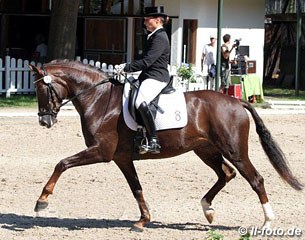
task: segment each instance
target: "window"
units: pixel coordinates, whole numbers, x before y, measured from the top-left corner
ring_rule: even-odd
[[[154,5],[154,0],[81,0],[80,7],[80,13],[95,15],[142,15],[145,7]]]
[[[290,13],[296,13],[296,0],[266,0],[265,4],[265,8],[266,14],[271,14]],[[301,0],[300,0],[301,6],[301,12],[305,12],[305,1]]]
[[[7,12],[21,12],[22,10],[22,1],[18,0],[7,0],[2,3],[3,10]]]
[[[22,0],[0,0],[0,9],[1,11],[17,13],[17,12],[21,12],[36,13],[46,12],[49,6],[49,1],[52,1],[50,0],[26,0],[20,1]]]

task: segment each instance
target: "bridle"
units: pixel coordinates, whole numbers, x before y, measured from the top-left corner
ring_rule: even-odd
[[[46,87],[47,85],[47,91],[48,101],[49,105],[51,102],[55,107],[57,102],[63,102],[62,101],[62,100],[59,96],[56,90],[53,85],[49,82],[45,81],[45,77],[50,76],[44,73],[43,77],[40,78],[34,81],[34,85],[35,84],[40,81],[43,80],[42,82]],[[58,112],[60,107],[59,107],[57,111],[54,111],[54,106],[51,110],[51,108],[49,108],[44,111],[40,111],[39,109],[38,116],[42,116],[49,115],[55,118],[56,118]],[[56,100],[57,98],[57,101]]]
[[[39,109],[38,116],[42,116],[49,115],[55,118],[56,118],[57,115],[61,107],[72,101],[78,97],[82,94],[89,91],[94,88],[105,83],[110,82],[110,78],[109,77],[95,84],[88,88],[83,90],[74,96],[62,103],[62,99],[52,84],[52,80],[50,75],[48,75],[48,74],[44,67],[42,65],[41,69],[43,70],[43,77],[40,78],[34,81],[34,85],[35,84],[40,81],[47,87],[48,102],[53,104],[56,108],[56,103],[60,103],[59,108],[58,106],[54,112],[54,107],[52,109],[50,108],[45,111],[40,111]]]

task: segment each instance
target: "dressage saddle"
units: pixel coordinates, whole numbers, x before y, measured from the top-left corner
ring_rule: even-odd
[[[126,79],[130,84],[129,98],[128,105],[128,109],[131,115],[134,119],[136,122],[141,123],[141,119],[138,115],[135,105],[136,100],[139,90],[140,85],[140,81],[139,80],[134,78],[135,77],[130,77]],[[172,77],[171,75],[170,80],[167,84],[155,98],[150,102],[148,106],[154,117],[155,119],[156,115],[157,111],[158,111],[163,114],[164,112],[160,106],[158,104],[159,99],[162,94],[170,94],[176,91],[172,86],[173,82],[173,75]]]

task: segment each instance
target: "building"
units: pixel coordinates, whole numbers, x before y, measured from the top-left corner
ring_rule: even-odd
[[[145,6],[163,5],[171,20],[167,27],[167,31],[171,42],[171,65],[179,66],[182,62],[191,63],[198,69],[200,69],[201,52],[204,45],[209,42],[209,35],[217,33],[217,21],[218,1],[202,0],[173,0],[169,1],[161,0],[82,0],[79,9],[77,36],[77,45],[76,54],[86,58],[114,64],[132,60],[141,57],[145,35],[142,16]],[[49,17],[52,0],[1,0],[0,5],[0,49],[1,56],[8,54],[16,57],[31,58],[35,43],[35,34],[42,34],[47,37],[49,28]],[[261,78],[263,77],[264,37],[265,1],[261,0],[232,0],[224,1],[222,34],[229,33],[233,39],[241,39],[241,45],[249,47],[248,57],[257,63],[256,69]]]
[[[305,89],[305,68],[300,67],[305,65],[305,47],[304,34],[305,0],[299,0],[300,5],[299,7],[296,0],[266,0],[266,19],[265,30],[266,34],[265,41],[264,75],[265,83],[274,86],[286,88],[296,88]],[[298,49],[298,64],[300,68],[300,72],[296,75],[296,66],[297,64],[296,53]],[[298,85],[295,80],[298,74]],[[300,15],[296,14],[298,8],[300,13]],[[298,31],[297,20],[299,23],[299,31]],[[299,32],[300,39],[298,39],[298,32]],[[296,47],[299,43],[299,48]]]

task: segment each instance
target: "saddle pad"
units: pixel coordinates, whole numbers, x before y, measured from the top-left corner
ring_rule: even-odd
[[[164,112],[163,114],[158,111],[155,120],[156,130],[160,130],[180,128],[186,126],[187,122],[187,114],[185,98],[183,93],[177,91],[170,94],[161,94],[158,104]],[[130,83],[126,82],[124,87],[123,98],[123,114],[126,125],[132,130],[136,131],[138,125],[129,113],[128,106]],[[145,95],[145,91],[143,94]]]

